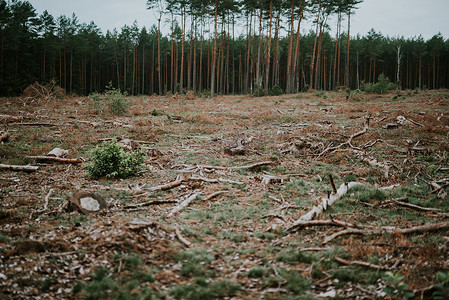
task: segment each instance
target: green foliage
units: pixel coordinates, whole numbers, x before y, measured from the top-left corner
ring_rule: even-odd
[[[213,261],[213,258],[207,251],[194,249],[195,250],[181,251],[173,258],[178,262],[182,262],[182,266],[180,271],[182,275],[189,276],[187,275],[200,276],[206,276],[210,277],[214,275],[214,270],[208,269],[208,265]]]
[[[276,96],[284,94],[284,92],[282,88],[277,85],[275,85],[270,89],[269,90],[268,94],[271,96]]]
[[[439,289],[432,294],[434,300],[438,300],[449,299],[449,272],[438,272],[436,276],[437,282],[436,288]]]
[[[250,278],[259,278],[264,277],[268,273],[266,269],[262,267],[258,266],[249,270],[245,275]]]
[[[265,96],[265,92],[264,88],[260,85],[255,85],[253,93],[254,98],[255,97],[261,97]]]
[[[389,78],[384,75],[385,74],[380,74],[378,78],[378,79],[377,83],[362,83],[361,90],[368,93],[381,94],[387,93],[388,91],[397,89],[398,85],[394,83],[390,82]]]
[[[407,291],[408,285],[408,284],[403,281],[404,277],[399,274],[395,274],[390,271],[389,271],[385,273],[385,275],[384,280],[387,285],[384,289],[385,292],[389,295],[395,297],[395,299],[406,299],[414,297],[414,293]]]
[[[228,297],[236,296],[238,292],[242,290],[241,286],[229,280],[222,280],[210,283],[202,278],[198,278],[194,283],[187,285],[177,285],[170,291],[170,295],[177,299],[202,300],[209,300],[221,298]]]
[[[128,111],[129,106],[125,97],[127,93],[123,94],[121,93],[120,89],[117,89],[112,86],[112,82],[110,82],[106,88],[105,95],[107,100],[107,104],[108,110],[111,114],[120,116],[126,114]]]
[[[96,147],[91,153],[90,163],[86,166],[89,176],[95,179],[105,176],[108,178],[124,178],[136,175],[143,167],[142,164],[145,158],[145,156],[143,152],[139,150],[130,152],[126,152],[120,145],[112,141],[108,142],[104,142],[100,147]]]
[[[144,283],[154,281],[151,276],[142,276],[142,272],[136,272],[136,270],[132,270],[131,277],[127,276],[119,277],[118,274],[111,273],[106,267],[98,267],[91,276],[91,280],[87,283],[81,282],[76,282],[72,289],[72,293],[75,294],[81,293],[83,297],[82,298],[86,300],[113,299],[128,299],[132,300],[136,299],[151,299],[159,295]]]

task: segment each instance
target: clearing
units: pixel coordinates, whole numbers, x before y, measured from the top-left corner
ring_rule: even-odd
[[[347,100],[344,92],[313,92],[272,97],[229,96],[206,99],[178,95],[126,97],[129,107],[128,114],[118,117],[103,111],[104,96],[43,100],[31,98],[1,98],[1,127],[0,163],[7,165],[31,165],[39,168],[28,172],[2,168],[0,176],[0,299],[144,299],[148,298],[205,299],[225,298],[244,299],[311,299],[325,297],[368,299],[389,297],[393,298],[447,296],[449,291],[449,203],[447,194],[449,183],[449,90],[404,91],[383,95],[358,94]],[[85,166],[91,151],[105,140],[125,140],[130,148],[144,148],[146,170],[126,179],[88,178]],[[65,210],[70,197],[77,191],[94,192],[104,197],[109,207],[98,213],[86,214]],[[56,147],[68,150],[67,160],[51,161],[38,158]],[[315,207],[319,210],[321,204],[328,207],[324,212],[296,221]],[[358,182],[342,198],[334,190],[346,192],[345,182]]]

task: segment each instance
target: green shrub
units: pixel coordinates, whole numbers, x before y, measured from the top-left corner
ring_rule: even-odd
[[[377,83],[362,83],[361,90],[367,92],[367,93],[382,94],[387,93],[388,91],[397,89],[398,85],[394,83],[390,82],[389,78],[384,75],[385,74],[380,74],[378,78],[378,79]]]
[[[271,96],[276,96],[284,94],[284,92],[282,88],[277,85],[275,85],[269,90],[268,94]]]
[[[260,85],[256,84],[254,89],[253,96],[256,97],[261,97],[265,96],[265,92],[264,88]]]
[[[104,142],[100,147],[96,147],[91,153],[90,163],[86,166],[89,176],[95,179],[105,176],[109,178],[126,178],[135,175],[143,168],[142,164],[145,158],[144,153],[139,150],[130,152],[126,152],[120,145],[112,141],[110,142]]]
[[[177,285],[170,291],[170,295],[177,299],[203,300],[216,299],[235,296],[238,292],[242,290],[242,287],[238,284],[226,279],[210,283],[202,278],[198,278],[194,283],[187,285]]]
[[[127,113],[128,111],[129,106],[124,96],[126,96],[126,93],[124,94],[121,93],[120,89],[116,89],[113,87],[111,81],[108,86],[106,88],[105,95],[106,95],[108,111],[114,115],[122,115]]]

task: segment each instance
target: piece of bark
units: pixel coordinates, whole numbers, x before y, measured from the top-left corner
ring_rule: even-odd
[[[173,208],[171,212],[167,215],[168,218],[172,217],[177,213],[186,207],[200,195],[202,193],[193,193],[193,194],[183,201],[177,206]]]
[[[82,162],[82,159],[76,158],[65,158],[53,156],[26,156],[26,158],[35,159],[35,160],[44,161],[56,162],[63,163],[77,164]]]
[[[14,165],[0,164],[0,169],[6,169],[16,171],[34,172],[38,170],[39,168],[38,166],[24,165]]]
[[[229,148],[225,148],[224,151],[225,154],[233,156],[238,155],[245,155],[247,153],[247,149],[242,145],[238,145],[240,146]]]
[[[336,201],[346,194],[350,189],[356,186],[363,185],[358,182],[348,182],[350,183],[345,183],[340,186],[336,193],[330,194],[329,197],[322,197],[320,200],[321,203],[315,206],[306,214],[302,216],[290,226],[287,230],[289,231],[294,229],[302,223],[302,222],[311,220],[322,213],[324,211]]]

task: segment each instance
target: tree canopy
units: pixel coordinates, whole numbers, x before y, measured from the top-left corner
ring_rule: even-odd
[[[87,24],[79,22],[76,15],[54,17],[46,11],[39,15],[28,1],[0,1],[0,96],[19,95],[30,84],[36,81],[45,83],[54,80],[69,93],[86,94],[103,90],[108,83],[130,94],[145,94],[192,91],[213,94],[251,93],[266,94],[273,90],[293,93],[309,88],[329,90],[344,86],[354,89],[359,88],[361,83],[374,83],[381,73],[404,89],[425,88],[434,89],[448,87],[449,43],[439,32],[427,41],[422,36],[406,38],[385,36],[373,29],[364,36],[349,34],[351,14],[355,14],[360,0],[228,0],[224,1],[196,0],[186,1],[146,0],[149,15],[170,24],[170,34],[161,34],[160,26],[140,27],[135,23],[103,33],[94,22]],[[312,21],[313,28],[304,29],[303,20]],[[242,33],[236,35],[236,28],[240,28]],[[331,27],[337,34],[331,37]]]

